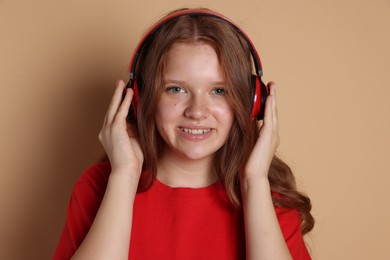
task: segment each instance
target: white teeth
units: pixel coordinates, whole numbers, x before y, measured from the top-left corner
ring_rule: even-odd
[[[207,133],[211,131],[211,129],[195,129],[185,128],[181,127],[180,129],[185,132],[191,134],[197,135]]]

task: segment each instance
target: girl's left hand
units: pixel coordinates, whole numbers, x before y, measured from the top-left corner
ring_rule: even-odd
[[[245,167],[243,172],[241,174],[241,179],[244,179],[248,180],[253,178],[264,177],[268,178],[268,171],[275,153],[280,141],[279,139],[278,118],[277,112],[276,95],[276,88],[274,82],[269,82],[268,86],[270,90],[270,95],[267,97],[265,106],[264,117],[260,130],[259,137],[254,147]]]

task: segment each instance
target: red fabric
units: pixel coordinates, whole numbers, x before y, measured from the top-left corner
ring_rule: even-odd
[[[220,182],[207,187],[198,189],[186,188],[170,188],[157,180],[147,192],[137,194],[134,203],[133,222],[129,254],[129,259],[192,259],[196,260],[203,259],[245,259],[245,238],[242,211],[237,211],[231,206],[223,186]],[[76,183],[69,203],[66,222],[58,246],[52,259],[56,260],[70,259],[81,243],[88,232],[103,198],[110,172],[110,165],[106,162],[89,167],[79,178]],[[294,259],[310,259],[300,231],[300,218],[297,211],[276,208],[277,216],[289,249]]]

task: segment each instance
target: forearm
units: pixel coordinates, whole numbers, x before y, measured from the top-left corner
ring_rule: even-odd
[[[138,182],[137,178],[131,176],[127,173],[111,172],[104,197],[94,221],[88,233],[83,242],[78,249],[72,259],[127,259],[129,249],[133,210],[133,206]]]
[[[272,200],[269,181],[266,177],[261,176],[250,179],[243,179],[241,182],[241,189],[243,204],[245,224],[246,244],[247,260],[271,259],[292,259],[286,244],[277,219]]]

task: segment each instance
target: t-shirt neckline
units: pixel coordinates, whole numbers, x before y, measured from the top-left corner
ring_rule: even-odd
[[[212,197],[216,196],[223,188],[221,181],[217,181],[213,183],[208,186],[199,188],[185,187],[172,187],[165,184],[156,178],[154,183],[152,189],[162,194],[169,196],[173,196],[177,198],[184,199],[188,199]]]

